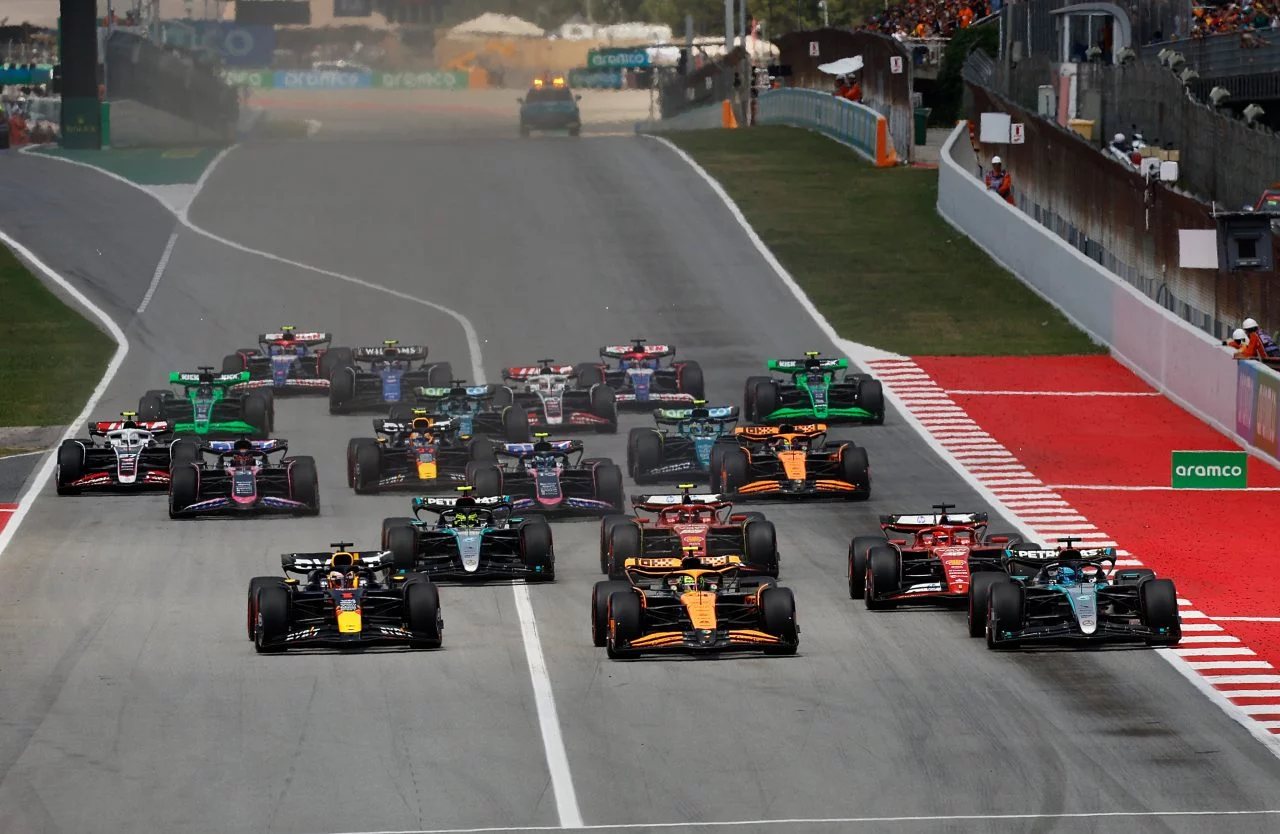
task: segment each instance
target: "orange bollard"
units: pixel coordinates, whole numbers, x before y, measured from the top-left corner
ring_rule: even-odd
[[[722,103],[722,128],[737,128],[738,126],[731,101],[726,98]]]

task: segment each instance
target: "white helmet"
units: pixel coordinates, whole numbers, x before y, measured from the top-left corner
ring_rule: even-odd
[[[1232,336],[1233,340],[1242,341],[1246,339],[1247,337],[1245,330],[1238,328],[1234,330]]]
[[[994,165],[1002,164],[1002,159],[998,156],[993,156],[991,160],[991,164]]]
[[[1256,329],[1258,328],[1258,324],[1255,320],[1251,318],[1246,318],[1242,324],[1242,328],[1247,331],[1247,330]]]
[[[1121,143],[1125,141],[1125,135],[1122,133],[1115,133],[1113,140],[1114,143]]]

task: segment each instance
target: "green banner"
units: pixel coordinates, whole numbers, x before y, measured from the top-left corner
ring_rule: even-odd
[[[1173,489],[1247,489],[1247,467],[1248,453],[1241,451],[1173,451],[1171,484]]]
[[[373,77],[373,87],[383,89],[467,89],[469,80],[469,73],[465,71],[438,71],[436,72],[374,72]]]
[[[223,71],[222,75],[225,82],[233,86],[247,86],[253,89],[269,89],[274,87],[275,72],[268,69],[256,70],[230,69]]]
[[[610,48],[589,51],[587,55],[587,67],[594,70],[610,68],[625,68],[630,69],[647,67],[651,65],[649,54],[646,48],[642,47]]]
[[[64,98],[61,105],[61,146],[70,149],[85,149],[100,150],[102,146],[102,111],[101,102],[95,97]]]

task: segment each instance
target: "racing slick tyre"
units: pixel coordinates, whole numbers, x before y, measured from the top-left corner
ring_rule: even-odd
[[[748,482],[749,474],[749,464],[746,451],[740,448],[735,449],[726,449],[721,458],[719,477],[719,492],[732,494]]]
[[[381,477],[381,451],[376,440],[369,438],[361,438],[355,441],[354,458],[351,475],[352,486],[357,494],[369,494],[378,492],[378,484]]]
[[[242,354],[238,353],[224,356],[222,363],[222,374],[236,374],[240,373],[246,369],[247,362]]]
[[[759,592],[760,606],[761,631],[789,642],[791,645],[764,647],[765,655],[792,655],[798,651],[798,628],[794,597],[790,589],[777,586],[771,586]]]
[[[1146,580],[1155,578],[1156,574],[1154,570],[1147,568],[1118,569],[1115,574],[1116,579],[1114,584],[1124,586],[1126,585],[1131,586],[1141,585]]]
[[[608,604],[612,595],[617,592],[628,592],[632,586],[629,582],[609,580],[596,582],[593,588],[591,603],[591,630],[593,645],[597,647],[605,647],[608,631]]]
[[[555,570],[552,531],[550,524],[544,523],[522,524],[519,528],[519,537],[522,562],[533,572],[525,578],[530,582],[549,582],[555,580]]]
[[[718,443],[712,445],[709,457],[707,473],[708,477],[709,491],[716,494],[721,491],[722,487],[720,474],[723,457],[727,449],[733,447]]]
[[[510,406],[514,403],[514,395],[512,391],[508,386],[502,385],[489,385],[492,396],[491,402],[494,407],[503,408]]]
[[[441,362],[429,365],[427,369],[428,375],[428,380],[427,387],[450,387],[454,379],[451,363],[447,362]]]
[[[754,411],[756,398],[756,389],[760,384],[773,382],[772,378],[767,376],[753,376],[747,378],[744,388],[744,394],[742,414],[749,421],[755,420],[758,416]]]
[[[320,514],[318,475],[315,459],[311,456],[298,456],[292,458],[289,472],[290,498],[304,504],[306,508],[298,511],[299,515],[315,516]]]
[[[764,513],[757,511],[742,513],[743,521],[762,520],[767,520],[767,519]]]
[[[183,435],[174,439],[170,446],[170,470],[183,466],[201,463],[201,455],[200,451],[201,443],[197,436]]]
[[[173,392],[169,389],[150,389],[143,393],[143,397],[156,397],[163,401],[173,398]]]
[[[697,400],[705,399],[705,385],[703,373],[699,363],[695,361],[688,361],[680,364],[677,376],[677,390],[682,393],[690,394]]]
[[[407,527],[412,528],[412,524],[415,519],[411,517],[388,517],[383,519],[381,526],[381,534],[380,541],[382,549],[389,549],[389,544],[390,534],[392,530],[400,527]]]
[[[621,524],[631,522],[631,517],[624,514],[609,514],[601,518],[599,550],[600,554],[600,565],[601,573],[609,574],[609,566],[608,555],[610,551],[610,534],[613,528]]]
[[[1164,630],[1163,635],[1149,638],[1147,644],[1153,646],[1165,646],[1178,644],[1181,638],[1180,618],[1178,612],[1177,595],[1174,583],[1170,578],[1150,578],[1139,585],[1138,592],[1143,623],[1151,630]]]
[[[885,410],[882,383],[878,380],[867,378],[863,378],[858,381],[858,407],[872,413],[873,417],[872,424],[883,424],[885,416]]]
[[[442,632],[443,628],[438,587],[427,579],[416,579],[407,582],[404,589],[405,619],[406,629],[415,635],[424,635],[419,639],[413,640],[411,644],[414,648],[439,648],[442,644]]]
[[[598,384],[590,390],[590,408],[592,414],[608,422],[596,426],[597,433],[616,433],[618,428],[618,414],[616,402],[616,394],[612,388],[606,385]]]
[[[643,556],[643,537],[642,528],[636,523],[619,524],[609,530],[608,551],[605,561],[605,571],[611,579],[625,579],[624,563],[626,559]]]
[[[578,387],[588,390],[591,386],[605,383],[605,376],[603,371],[598,365],[591,363],[580,363],[574,366],[574,373],[576,377]]]
[[[501,496],[503,488],[503,472],[498,466],[490,465],[468,465],[468,469],[467,480],[474,489],[475,497],[480,498],[485,498]]]
[[[748,563],[770,577],[777,577],[779,573],[779,560],[776,541],[776,530],[771,522],[764,520],[747,521],[744,527],[744,554]]]
[[[593,472],[595,495],[596,499],[607,502],[620,512],[626,510],[626,501],[622,469],[612,462],[602,462],[595,466]]]
[[[270,653],[283,652],[286,647],[283,642],[289,631],[289,593],[282,583],[274,586],[263,587],[257,590],[256,615],[256,626],[254,630],[254,638],[255,650],[260,653]]]
[[[861,487],[848,495],[850,500],[869,500],[871,493],[871,480],[868,456],[865,447],[850,445],[844,448],[840,461],[839,480]]]
[[[651,429],[643,428],[633,428],[630,433],[628,451],[628,467],[632,476],[638,483],[653,479],[647,475],[662,467],[664,462],[663,439],[661,434]]]
[[[1016,582],[1000,582],[991,585],[988,600],[985,631],[987,647],[991,649],[1015,648],[1018,644],[1018,640],[996,640],[998,632],[1022,630],[1025,620],[1025,610],[1023,590]]]
[[[506,440],[513,443],[528,443],[531,439],[531,434],[527,409],[521,406],[510,406],[503,411],[503,427]]]
[[[627,650],[619,650],[615,648],[615,639],[628,641],[639,637],[641,633],[641,607],[640,600],[635,591],[628,589],[610,594],[608,608],[609,632],[606,636],[607,656],[612,659],[624,659],[638,656],[638,652]]]
[[[486,437],[473,437],[468,443],[468,448],[470,460],[475,462],[492,464],[496,464],[498,460],[496,451],[491,440]]]
[[[354,488],[356,484],[355,475],[356,469],[357,449],[366,438],[351,438],[348,443],[346,455],[346,468],[347,482],[349,487]]]
[[[388,420],[399,423],[411,423],[415,416],[413,407],[406,403],[396,403],[390,406],[388,416]]]
[[[258,430],[253,434],[253,439],[263,440],[268,438],[272,428],[272,422],[270,416],[270,405],[267,399],[257,393],[246,395],[242,402],[242,420]]]
[[[56,491],[58,495],[78,495],[82,491],[77,487],[69,487],[65,485],[76,482],[84,476],[85,449],[75,440],[65,440],[59,445],[56,472]]]
[[[260,589],[271,587],[284,587],[284,583],[281,577],[277,576],[252,577],[248,587],[247,610],[247,629],[248,639],[252,642],[255,638],[257,621],[258,593]]]
[[[755,412],[755,420],[762,420],[779,408],[781,403],[779,387],[776,382],[771,380],[760,383],[755,387],[753,405]]]
[[[407,526],[393,527],[387,534],[387,548],[392,554],[393,571],[413,571],[416,562],[418,543],[417,531],[413,527]]]
[[[341,414],[346,404],[354,397],[355,389],[355,370],[349,366],[343,368],[335,369],[330,378],[329,403],[330,414]]]
[[[199,473],[194,465],[185,465],[171,469],[171,474],[169,494],[169,513],[171,518],[182,518],[181,512],[199,500]]]
[[[863,599],[868,610],[882,610],[896,607],[895,601],[882,599],[882,595],[895,592],[899,589],[901,581],[901,553],[895,548],[888,545],[879,545],[870,549],[867,556],[867,565]]]
[[[852,540],[849,548],[848,563],[848,583],[850,599],[864,599],[868,554],[872,547],[884,546],[886,540],[881,536],[855,536]]]
[[[137,413],[137,421],[158,421],[163,419],[164,413],[163,398],[155,392],[150,392],[140,397]]]
[[[326,379],[331,379],[333,372],[340,369],[354,366],[354,357],[353,350],[349,347],[339,347],[326,350],[320,357],[317,364],[317,376]]]
[[[986,615],[991,589],[994,585],[1013,582],[1004,572],[990,571],[982,571],[972,574],[967,603],[967,623],[968,633],[971,638],[980,638],[984,636],[986,627]]]

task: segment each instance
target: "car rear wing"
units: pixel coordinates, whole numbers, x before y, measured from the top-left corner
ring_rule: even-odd
[[[710,407],[695,407],[691,408],[677,409],[654,409],[653,416],[656,424],[674,426],[697,420],[712,422],[718,422],[722,425],[738,421],[740,417],[739,406]]]
[[[774,359],[767,362],[768,370],[792,374],[798,374],[806,372],[808,359]],[[849,366],[849,360],[844,358],[818,359],[819,368],[824,371],[848,370]]]
[[[491,386],[484,385],[480,386],[442,387],[422,387],[417,390],[419,397],[427,399],[443,399],[451,397],[466,397],[474,399],[489,399],[493,397],[495,392]]]
[[[909,533],[940,526],[950,525],[963,526],[985,526],[988,522],[989,513],[984,512],[978,513],[886,514],[879,515],[879,524],[883,529],[898,532]]]
[[[329,551],[313,552],[286,553],[281,555],[282,568],[286,572],[306,575],[318,570],[330,569],[334,553]],[[390,553],[386,551],[342,551],[353,557],[353,568],[375,571],[391,567]]]
[[[494,443],[495,453],[523,459],[534,455],[537,451],[538,443],[521,443],[498,441]],[[574,439],[568,440],[544,441],[553,453],[567,454],[574,452],[582,452],[584,448],[583,441]]]
[[[333,334],[325,332],[299,332],[291,330],[283,330],[276,332],[271,332],[259,334],[258,339],[261,344],[268,344],[280,341],[285,341],[312,346],[330,343],[333,339]]]
[[[814,436],[826,432],[828,428],[826,424],[818,423],[786,426],[755,426],[737,427],[734,431],[735,435],[750,440],[766,440],[773,437],[784,435],[801,435]]]
[[[108,433],[126,428],[125,421],[99,421],[90,424],[88,429],[90,436],[104,436]],[[154,435],[170,433],[173,431],[172,426],[168,421],[132,421],[135,428],[149,432]]]
[[[648,358],[661,358],[674,355],[676,351],[674,346],[637,342],[630,345],[618,345],[601,347],[599,353],[601,357],[618,359],[639,353]]]
[[[544,370],[556,375],[575,376],[575,370],[573,365],[551,365],[543,367],[532,367],[528,366],[503,368],[503,379],[518,380],[524,380],[541,375]]]
[[[694,556],[685,558],[679,557],[629,557],[624,559],[623,570],[629,572],[634,571],[642,574],[659,575],[666,575],[692,569],[707,570],[707,557]],[[723,564],[709,569],[714,572],[729,572],[748,567],[739,555],[728,555],[720,557],[710,557],[716,561],[723,560]]]
[[[288,451],[288,442],[284,439],[275,438],[263,440],[252,440],[248,441],[256,452],[264,454]],[[234,453],[236,445],[245,441],[227,440],[212,440],[202,443],[201,450],[222,454],[229,454]]]
[[[428,347],[418,345],[393,345],[357,347],[353,349],[353,360],[363,362],[373,362],[386,359],[392,359],[404,361],[413,361],[424,360],[428,354]]]
[[[731,505],[730,501],[722,494],[715,493],[697,494],[690,493],[686,494],[635,494],[630,499],[633,507],[658,510],[680,506],[699,506],[718,507]]]
[[[1048,564],[1071,561],[1096,562],[1111,562],[1113,566],[1118,555],[1116,547],[1102,547],[1104,548],[1062,549],[1026,549],[1008,548],[1003,551],[1003,560],[1007,562],[1017,562],[1031,564]]]
[[[375,433],[389,436],[408,432],[413,430],[412,421],[394,421],[384,418],[375,418],[372,422]],[[445,434],[455,432],[459,429],[460,424],[456,419],[427,416],[423,418],[416,418],[430,420],[429,430],[434,433]]]
[[[249,370],[236,373],[206,374],[187,372],[170,372],[169,377],[169,382],[187,387],[203,384],[210,384],[223,387],[228,387],[249,381],[251,377]]]

